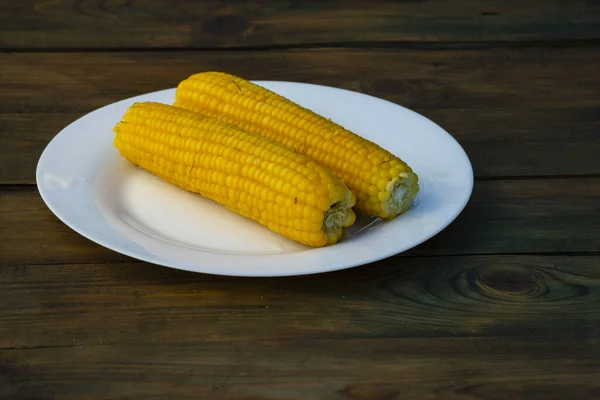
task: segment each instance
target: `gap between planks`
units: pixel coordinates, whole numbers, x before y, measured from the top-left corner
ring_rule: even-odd
[[[596,251],[571,251],[541,252],[537,251],[523,252],[502,252],[458,253],[414,254],[407,253],[411,250],[409,250],[393,255],[387,258],[424,259],[447,258],[459,258],[463,257],[467,258],[476,257],[538,257],[542,256],[569,257],[593,257],[600,256],[600,250]],[[84,266],[91,265],[105,265],[130,264],[134,265],[145,264],[155,265],[162,268],[166,268],[184,271],[177,268],[163,266],[124,255],[128,259],[124,260],[115,260],[70,262],[37,262],[29,264],[18,263],[14,264],[0,264],[0,269],[5,268],[37,267],[56,266],[58,267],[63,266],[80,265]],[[345,270],[353,269],[382,261],[382,260],[371,263],[369,263],[347,268]],[[205,274],[201,272],[199,273],[212,276],[222,276],[220,275]],[[330,271],[332,274],[343,270]],[[287,278],[285,277],[273,277],[276,278]]]
[[[471,50],[515,49],[526,48],[573,48],[596,47],[600,46],[600,38],[589,38],[585,39],[539,40],[499,41],[446,41],[442,42],[432,41],[401,41],[379,42],[322,42],[291,44],[279,44],[222,47],[212,46],[127,47],[17,47],[13,48],[7,47],[0,48],[1,53],[47,53],[60,52],[69,53],[92,52],[96,53],[105,52],[160,52],[183,51],[208,51],[215,52],[243,51],[298,50],[337,49],[360,49],[364,50],[377,49],[438,51]]]

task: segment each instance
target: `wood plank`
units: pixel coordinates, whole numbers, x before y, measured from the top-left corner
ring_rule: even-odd
[[[67,348],[46,348],[21,351],[0,352],[5,361],[0,379],[0,394],[7,400],[36,399],[72,400],[125,399],[153,400],[164,399],[240,399],[298,400],[311,399],[340,400],[365,400],[380,399],[401,400],[444,399],[452,400],[565,399],[585,400],[597,398],[600,373],[596,365],[600,352],[597,340],[540,340],[528,338],[509,340],[493,337],[480,338],[430,339],[390,339],[386,340],[354,339],[343,340],[309,339],[188,344],[184,343],[172,346],[149,344],[76,346]]]
[[[446,255],[508,253],[598,252],[600,240],[600,226],[592,216],[600,214],[600,178],[583,179],[558,179],[491,181],[477,182],[470,203],[456,221],[439,235],[409,252],[408,255]],[[108,262],[123,260],[118,254],[102,248],[73,232],[52,215],[34,190],[0,192],[0,244],[3,250],[0,257],[0,265],[18,264],[22,265],[33,264]]]
[[[339,42],[347,43],[374,42],[448,42],[570,40],[600,38],[600,6],[597,2],[582,0],[534,0],[526,2],[493,0],[479,1],[458,0],[402,1],[354,1],[341,3],[333,1],[308,2],[304,1],[285,1],[271,2],[234,0],[225,3],[221,1],[183,2],[175,0],[152,2],[118,1],[27,0],[19,1],[1,0],[0,5],[0,47],[7,49],[24,48],[125,48],[238,47],[311,44]]]
[[[210,398],[327,399],[410,399],[437,398],[460,399],[559,398],[590,399],[597,395],[599,345],[597,304],[600,299],[600,257],[472,256],[392,259],[369,266],[333,273],[295,278],[247,279],[208,276],[143,264],[0,267],[2,331],[0,338],[0,397],[7,399],[116,399]]]
[[[428,257],[391,258],[374,264],[338,272],[299,277],[277,278],[248,278],[221,277],[187,272],[143,263],[6,266],[0,267],[2,331],[0,349],[24,349],[42,347],[98,346],[104,344],[127,345],[166,345],[263,341],[276,340],[359,339],[485,337],[556,339],[570,337],[599,339],[597,305],[600,300],[600,257],[596,256],[489,256]]]
[[[94,243],[76,233],[55,217],[46,206],[35,189],[31,188],[23,191],[1,190],[0,186],[0,265],[13,264],[23,264],[53,262],[64,263],[87,262],[113,262],[129,259]]]
[[[124,98],[174,86],[185,76],[206,69],[226,70],[253,79],[291,80],[329,85],[370,94],[414,109],[447,129],[464,147],[472,160],[477,177],[571,175],[600,174],[600,112],[600,78],[595,69],[600,62],[600,49],[530,49],[517,50],[472,51],[313,50],[254,52],[145,52],[32,54],[28,53],[0,54],[4,73],[0,79],[0,183],[33,183],[36,161],[47,142],[62,128],[80,116],[94,109]]]
[[[563,107],[580,108],[597,107],[599,79],[594,64],[600,61],[600,48],[547,49],[543,48],[449,51],[328,49],[261,51],[208,51],[53,53],[0,53],[3,70],[0,80],[0,93],[7,96],[0,101],[0,113],[57,112],[86,112],[127,97],[172,87],[191,74],[206,70],[221,70],[253,79],[299,81],[333,86],[380,96],[387,100],[425,111],[440,109],[473,109],[481,111],[492,109],[550,110]]]
[[[81,115],[77,114],[14,113],[0,114],[0,184],[35,184],[35,179],[37,163],[44,149],[52,138],[62,129]]]

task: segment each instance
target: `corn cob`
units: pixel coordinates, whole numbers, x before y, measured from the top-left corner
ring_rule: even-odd
[[[193,75],[180,83],[176,91],[176,106],[200,112],[238,126],[243,129],[278,142],[312,158],[317,162],[329,168],[340,177],[357,197],[356,208],[369,215],[390,219],[406,211],[419,192],[418,177],[406,163],[388,151],[331,121],[268,90],[241,78],[221,72],[205,72]]]
[[[355,216],[351,208],[355,202],[355,197],[338,177],[306,156],[296,153],[284,146],[260,136],[248,133],[234,126],[219,120],[173,106],[151,102],[135,104],[128,109],[122,119],[114,128],[115,134],[114,143],[121,155],[136,165],[183,189],[203,195],[246,217],[250,218],[291,239],[310,246],[318,247],[335,243],[342,237],[343,228],[354,224]]]

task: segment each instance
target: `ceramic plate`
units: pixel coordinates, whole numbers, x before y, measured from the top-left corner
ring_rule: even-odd
[[[408,109],[374,97],[341,89],[302,83],[261,81],[255,82],[323,115],[386,148],[406,161],[419,176],[421,189],[417,198],[407,213],[387,222],[360,216],[346,238],[336,245],[314,249],[293,242],[198,195],[185,192],[130,164],[120,157],[113,145],[112,129],[130,105],[137,101],[152,101],[173,104],[175,88],[151,93],[121,101],[98,109],[73,122],[52,139],[39,160],[36,179],[40,194],[52,212],[69,227],[98,244],[131,257],[161,265],[190,271],[223,275],[246,276],[280,276],[310,274],[343,269],[379,260],[407,250],[429,239],[450,224],[465,207],[473,188],[473,173],[468,157],[453,137],[433,122]]]

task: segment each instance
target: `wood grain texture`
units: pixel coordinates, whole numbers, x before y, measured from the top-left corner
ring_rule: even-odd
[[[209,69],[225,70],[252,79],[303,81],[339,87],[377,96],[418,111],[446,129],[464,146],[473,163],[476,176],[480,178],[515,176],[582,175],[600,173],[600,112],[600,78],[595,68],[600,62],[600,49],[530,49],[516,50],[472,51],[319,50],[248,52],[157,52],[0,54],[3,72],[0,76],[0,183],[33,183],[36,161],[47,142],[63,127],[93,109],[132,96],[176,86],[179,81],[192,73]]]
[[[25,190],[3,190],[0,186],[0,266],[12,263],[24,265],[31,263],[43,263],[45,259],[50,262],[113,262],[127,259],[86,239],[73,231],[54,216],[47,207],[33,187]]]
[[[348,1],[342,7],[338,1],[281,1],[273,2],[236,0],[224,2],[215,0],[196,2],[175,0],[150,2],[114,0],[25,0],[17,2],[2,0],[0,4],[0,48],[149,48],[277,46],[341,42],[346,43],[369,42],[452,42],[587,39],[600,37],[600,5],[594,1],[537,0],[525,2],[492,0],[480,1],[457,0],[401,1]]]
[[[0,312],[5,322],[0,343],[2,349],[25,349],[43,346],[60,347],[112,344],[165,344],[265,340],[452,337],[469,336],[526,336],[541,338],[582,337],[595,338],[599,336],[597,304],[600,299],[600,257],[596,256],[492,256],[416,257],[389,258],[373,264],[337,272],[300,277],[247,279],[191,273],[145,263],[2,266],[0,270],[2,285]]]
[[[451,226],[434,238],[410,251],[408,255],[448,255],[506,253],[599,252],[600,226],[592,216],[600,214],[600,178],[584,179],[556,179],[477,182],[470,202],[464,211]],[[35,190],[20,191],[0,191],[0,245],[2,249],[0,265],[18,264],[22,265],[33,264],[112,262],[123,260],[118,254],[100,247],[72,231],[50,213]],[[442,205],[444,200],[440,198],[438,205]]]
[[[301,277],[245,279],[194,274],[142,263],[124,264],[0,267],[0,313],[3,323],[0,339],[0,394],[3,398],[68,399],[153,399],[176,398],[279,399],[459,399],[562,398],[589,399],[599,394],[597,360],[600,355],[597,304],[600,299],[600,257],[500,256],[391,258],[375,264],[333,273]]]
[[[562,340],[556,342],[525,338],[508,339],[489,337],[485,338],[427,339],[392,339],[384,340],[354,339],[334,341],[322,339],[185,344],[170,346],[132,344],[128,345],[101,345],[0,352],[5,361],[0,382],[0,394],[7,400],[75,400],[124,399],[147,400],[180,399],[298,400],[311,399],[340,400],[413,400],[432,399],[457,400],[564,399],[587,400],[597,398],[600,391],[597,363],[600,352],[597,340]]]

